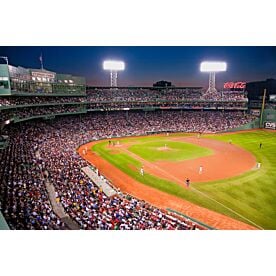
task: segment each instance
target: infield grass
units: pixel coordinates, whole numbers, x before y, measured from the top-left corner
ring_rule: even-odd
[[[261,169],[248,172],[240,176],[218,181],[199,183],[193,183],[191,186],[198,190],[186,189],[175,183],[162,179],[156,177],[146,173],[143,177],[139,174],[139,170],[141,163],[124,152],[124,153],[111,154],[106,141],[101,142],[93,146],[92,150],[127,174],[140,182],[165,192],[179,197],[204,207],[256,226],[254,223],[265,229],[276,229],[276,132],[257,131],[203,136],[205,138],[228,142],[230,138],[233,144],[240,146],[254,154],[258,162],[262,164]],[[132,142],[131,151],[150,161],[163,160],[177,161],[185,159],[189,159],[211,154],[208,149],[198,147],[191,150],[189,143],[180,143],[183,150],[179,150],[179,146],[169,141],[167,137],[157,136],[131,139],[123,139],[120,143],[127,143]],[[169,151],[163,152],[157,149],[164,146],[165,141],[168,147],[173,149],[168,157]],[[247,220],[234,213],[234,211],[248,219]],[[263,145],[262,149],[258,148],[261,141]]]
[[[135,145],[129,146],[128,150],[138,155],[144,159],[151,162],[163,160],[175,162],[190,159],[192,159],[204,156],[210,155],[214,152],[209,149],[197,146],[193,144],[181,142],[175,142],[167,140],[159,141],[145,142],[141,144],[139,143]]]

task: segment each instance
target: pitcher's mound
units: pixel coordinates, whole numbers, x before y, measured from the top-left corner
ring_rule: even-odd
[[[157,150],[162,151],[168,151],[171,149],[167,147],[160,147],[158,148],[157,149]]]

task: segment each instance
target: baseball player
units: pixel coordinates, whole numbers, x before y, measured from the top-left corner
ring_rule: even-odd
[[[200,165],[199,170],[199,174],[202,174],[203,172],[203,167],[204,166]]]
[[[190,184],[190,179],[188,177],[185,182],[186,182],[186,185],[188,189]]]
[[[144,175],[144,170],[142,166],[140,169],[140,173],[143,177]]]

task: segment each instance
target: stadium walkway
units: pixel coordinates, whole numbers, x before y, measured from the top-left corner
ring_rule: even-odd
[[[67,215],[61,203],[57,203],[55,194],[55,190],[53,184],[52,184],[47,181],[46,182],[46,187],[51,204],[54,212],[67,227],[71,230],[79,230],[80,228],[80,226]]]

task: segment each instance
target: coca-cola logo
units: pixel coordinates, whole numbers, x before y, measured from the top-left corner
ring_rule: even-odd
[[[228,82],[224,83],[224,89],[244,89],[246,86],[246,82]]]

